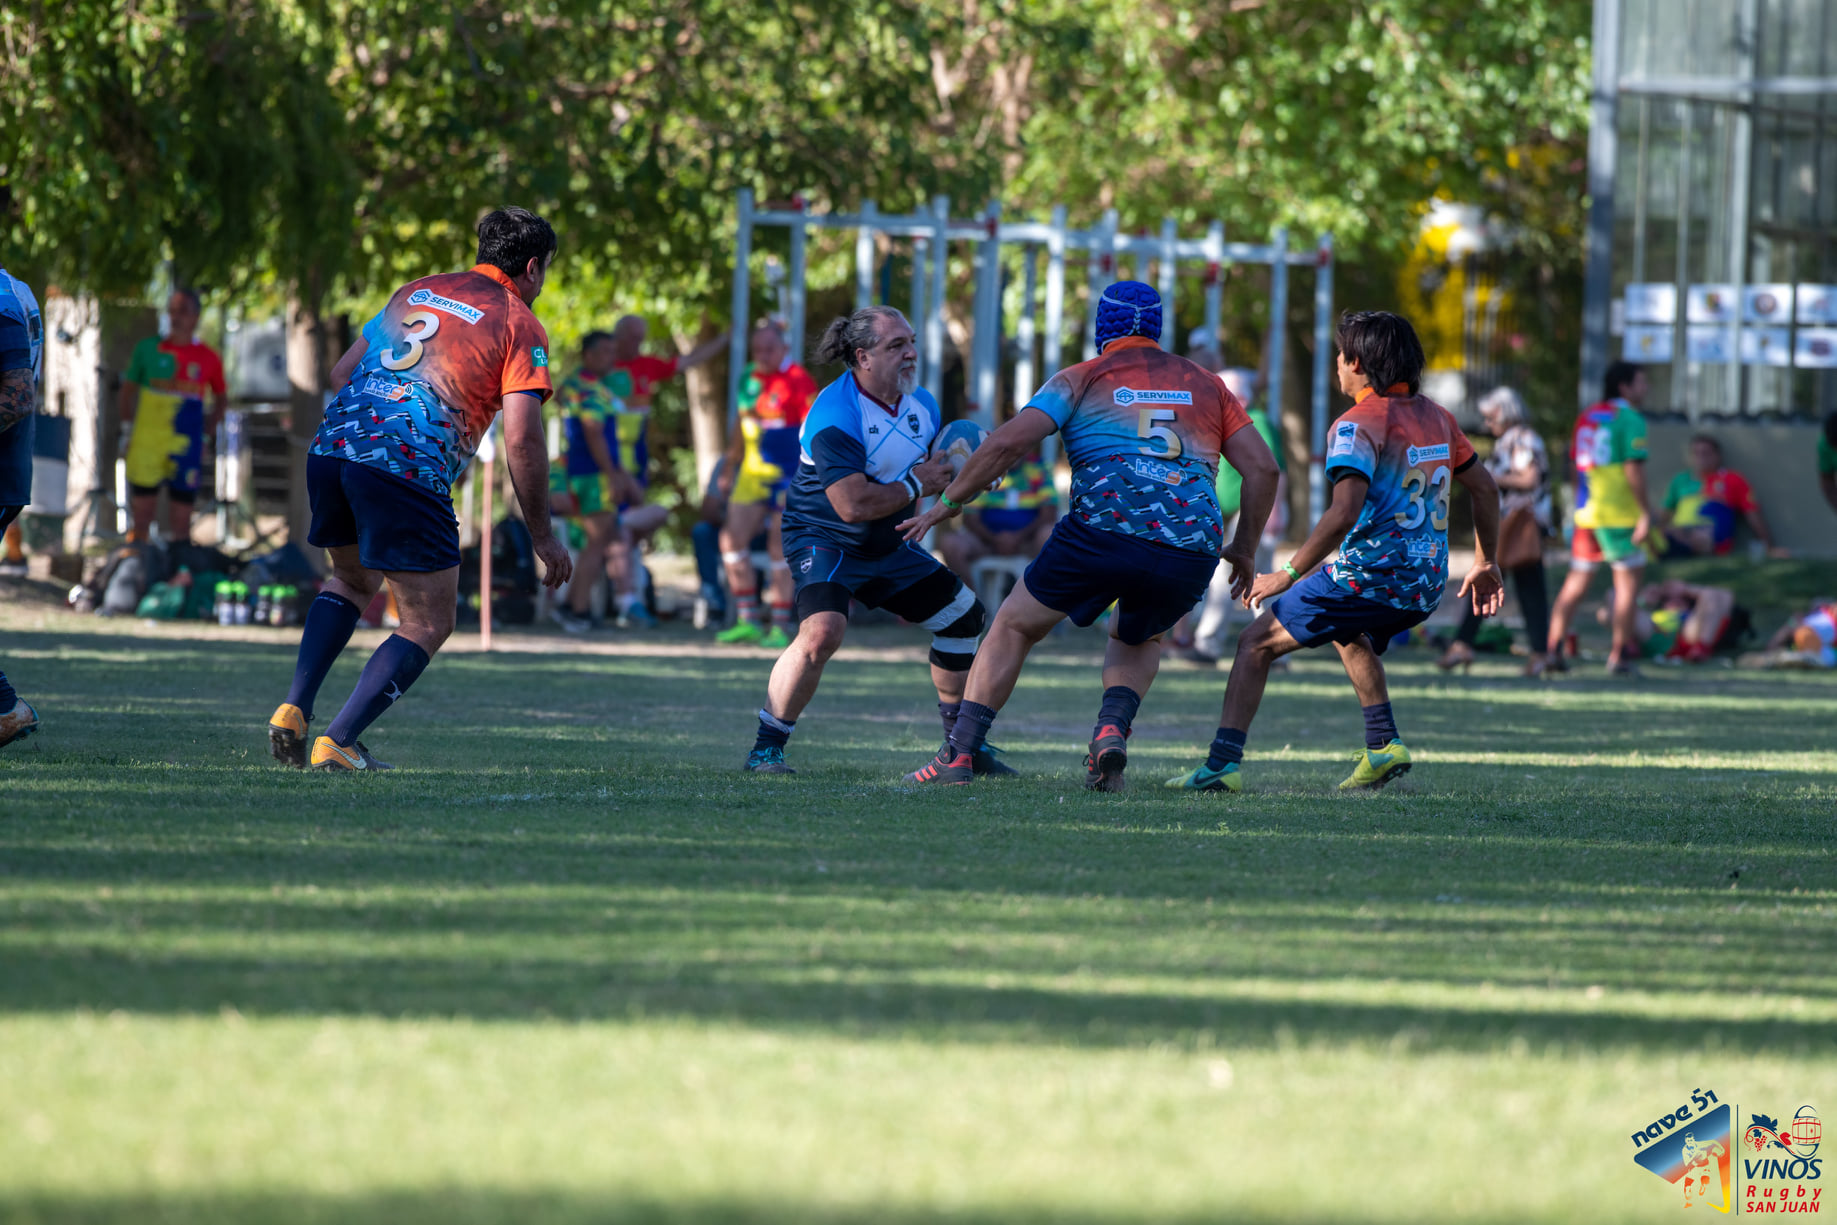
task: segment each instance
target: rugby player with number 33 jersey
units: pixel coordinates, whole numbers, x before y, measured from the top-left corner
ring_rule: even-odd
[[[426,277],[400,288],[333,369],[334,396],[308,454],[307,480],[312,513],[309,543],[326,549],[333,573],[308,611],[292,688],[269,722],[271,752],[282,764],[338,771],[387,770],[356,739],[412,685],[453,629],[460,551],[451,491],[500,411],[504,413],[507,462],[534,548],[551,589],[566,581],[572,568],[566,547],[551,534],[548,504],[548,459],[540,408],[551,392],[545,333],[529,308],[541,291],[558,242],[548,222],[524,209],[508,207],[489,214],[478,225],[478,263],[467,271]],[[316,693],[385,577],[396,596],[401,626],[375,651],[342,711],[307,749]]]
[[[1440,603],[1449,569],[1447,532],[1451,481],[1463,484],[1472,498],[1477,560],[1459,588],[1480,616],[1493,615],[1502,606],[1503,585],[1494,557],[1499,516],[1498,488],[1449,412],[1419,394],[1424,352],[1409,321],[1388,312],[1348,312],[1337,329],[1339,386],[1356,402],[1332,427],[1324,463],[1333,488],[1331,504],[1288,564],[1256,580],[1249,597],[1263,608],[1257,620],[1240,636],[1217,732],[1206,763],[1166,784],[1171,789],[1239,792],[1244,743],[1274,660],[1299,649],[1334,643],[1363,708],[1367,742],[1342,790],[1380,787],[1411,768],[1410,753],[1397,734],[1380,656],[1394,637],[1425,621]],[[1315,571],[1338,544],[1339,559]]]

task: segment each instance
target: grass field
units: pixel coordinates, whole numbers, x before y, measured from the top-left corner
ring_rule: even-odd
[[[1097,638],[1072,634],[1039,654],[995,732],[1026,779],[937,795],[898,784],[938,740],[918,636],[871,631],[837,663],[792,744],[796,779],[740,775],[769,659],[705,653],[685,633],[656,635],[652,654],[447,653],[367,740],[402,772],[360,780],[281,772],[267,760],[261,726],[292,670],[289,634],[233,642],[48,614],[0,614],[0,664],[45,713],[44,735],[0,753],[0,1221],[476,1222],[561,1220],[962,1222],[1675,1220],[1678,1192],[1633,1165],[1629,1134],[1702,1089],[1769,1114],[1832,1101],[1837,1082],[1837,680],[1814,676],[1655,669],[1633,687],[1595,677],[1524,683],[1501,662],[1449,680],[1407,650],[1393,670],[1393,694],[1418,770],[1377,797],[1334,794],[1360,736],[1357,709],[1334,661],[1308,656],[1275,682],[1251,741],[1250,792],[1234,799],[1170,795],[1148,786],[1193,761],[1214,727],[1223,674],[1168,667],[1137,722],[1128,795],[1087,796],[1076,781],[1097,693]],[[353,649],[332,676],[320,717],[334,711],[362,663]]]

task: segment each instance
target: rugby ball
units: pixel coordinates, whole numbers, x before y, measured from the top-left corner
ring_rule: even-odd
[[[988,436],[989,432],[975,422],[967,420],[958,420],[945,425],[935,437],[930,454],[931,459],[946,459],[951,465],[953,476],[960,474],[971,455]]]

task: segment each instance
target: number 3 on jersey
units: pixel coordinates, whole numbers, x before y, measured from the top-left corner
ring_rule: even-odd
[[[393,348],[381,356],[380,363],[385,369],[397,372],[411,368],[419,362],[423,355],[425,342],[435,335],[439,329],[439,318],[430,311],[419,310],[411,312],[402,318],[405,327],[422,326],[420,332],[408,331],[405,336],[406,351],[398,355]]]
[[[1421,467],[1411,468],[1404,478],[1403,491],[1409,500],[1406,509],[1395,512],[1394,518],[1398,525],[1407,530],[1418,528],[1426,517],[1430,517],[1430,525],[1434,531],[1445,532],[1448,524],[1451,471],[1444,465],[1436,468],[1432,474],[1425,473]],[[1433,513],[1431,518],[1425,494],[1433,501]]]

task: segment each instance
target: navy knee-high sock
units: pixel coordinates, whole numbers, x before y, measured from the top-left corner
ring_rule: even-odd
[[[998,713],[995,709],[965,699],[960,705],[949,739],[952,750],[958,754],[967,753],[973,755],[983,749],[992,724]]]
[[[0,713],[9,713],[18,702],[17,694],[12,685],[8,682],[4,673],[0,671]]]
[[[1207,768],[1213,771],[1222,771],[1227,764],[1241,763],[1247,737],[1247,731],[1219,726],[1208,753]]]
[[[391,635],[373,654],[350,697],[325,734],[342,747],[348,747],[369,726],[403,695],[428,665],[430,657],[421,646],[400,635]]]
[[[1391,704],[1387,702],[1362,707],[1365,724],[1366,745],[1373,751],[1383,749],[1391,740],[1399,739]]]
[[[961,700],[957,702],[937,702],[938,710],[943,727],[944,737],[947,742],[951,739],[960,712]]]
[[[308,720],[312,718],[314,704],[321,685],[338,657],[349,641],[361,615],[361,610],[349,600],[333,593],[321,592],[310,605],[303,629],[294,678],[286,702],[299,708]]]
[[[1096,725],[1093,732],[1094,738],[1104,725],[1114,725],[1127,736],[1143,697],[1126,686],[1112,686],[1105,690]]]

